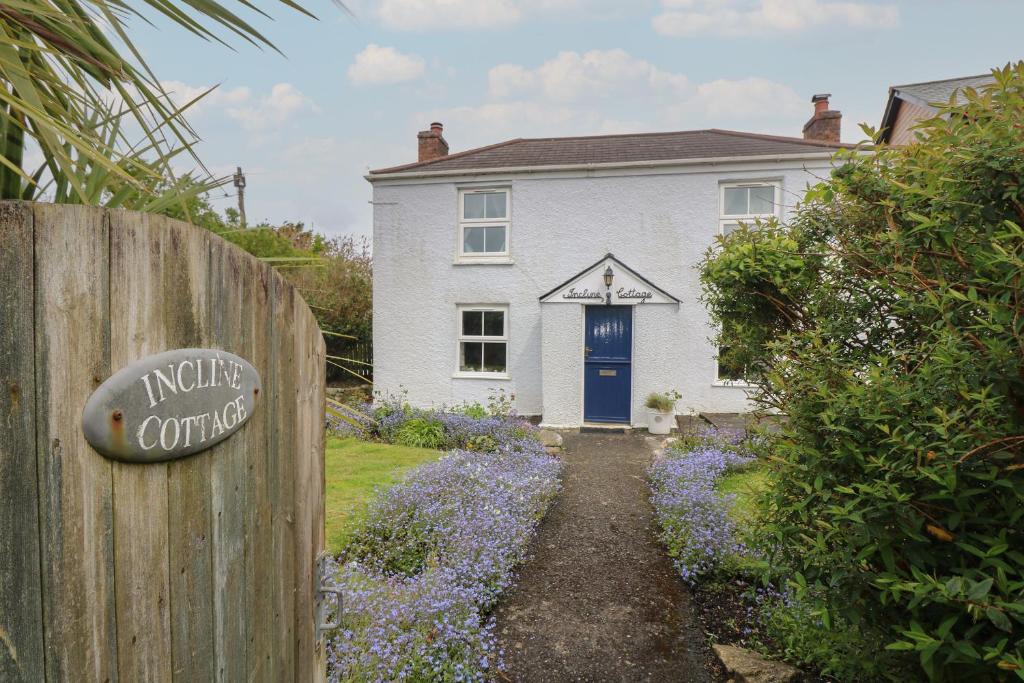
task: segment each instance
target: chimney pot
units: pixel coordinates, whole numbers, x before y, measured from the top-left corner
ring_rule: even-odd
[[[449,147],[443,136],[443,124],[439,122],[432,122],[428,130],[419,132],[417,136],[418,140],[418,162],[429,161],[447,156],[449,151]]]
[[[828,110],[829,106],[829,99],[831,95],[830,93],[814,94],[811,99],[812,102],[815,106],[815,114],[818,114]]]
[[[812,116],[803,127],[803,139],[837,143],[840,141],[841,121],[842,116],[840,112],[829,108],[830,93],[820,93],[812,96],[811,101],[814,105],[814,111]]]

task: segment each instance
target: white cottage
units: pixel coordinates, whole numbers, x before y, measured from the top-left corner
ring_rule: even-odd
[[[695,266],[718,233],[728,232],[737,222],[767,216],[785,217],[810,183],[827,176],[839,138],[839,112],[828,110],[828,95],[814,97],[815,109],[801,139],[718,130],[563,138],[517,139],[449,155],[439,122],[419,134],[419,162],[370,172],[374,210],[374,388],[382,392],[406,391],[411,403],[424,406],[481,401],[500,389],[514,396],[517,410],[550,426],[574,427],[589,423],[645,425],[644,399],[651,391],[679,391],[678,411],[739,412],[749,407],[741,379],[719,366]]]

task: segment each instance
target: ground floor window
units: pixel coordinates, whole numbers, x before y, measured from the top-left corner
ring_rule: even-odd
[[[731,382],[739,384],[746,383],[745,374],[746,376],[745,368],[741,365],[737,364],[731,357],[730,351],[728,346],[720,346],[718,350],[717,365],[717,382]]]
[[[507,306],[460,306],[458,310],[459,320],[459,371],[465,373],[507,373],[508,319]]]

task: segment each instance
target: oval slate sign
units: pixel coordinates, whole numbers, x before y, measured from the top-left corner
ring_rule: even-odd
[[[84,408],[82,429],[88,443],[106,457],[131,463],[150,463],[182,458],[202,451],[226,439],[241,428],[253,413],[261,387],[258,372],[248,361],[228,352],[212,349],[178,349],[146,357],[120,370],[105,381],[89,398]]]

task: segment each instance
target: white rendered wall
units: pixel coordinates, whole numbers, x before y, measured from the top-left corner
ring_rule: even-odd
[[[583,337],[583,307],[575,304],[542,304],[541,311],[543,336],[542,353],[542,400],[544,424],[559,427],[569,427],[579,425],[582,417],[583,355],[581,350]]]
[[[378,391],[396,391],[403,386],[413,404],[425,406],[487,400],[488,392],[499,387],[515,394],[517,409],[524,414],[543,414],[546,424],[579,425],[582,415],[582,307],[575,303],[540,303],[537,298],[610,252],[660,288],[682,300],[680,306],[641,304],[634,314],[633,421],[639,424],[646,420],[641,403],[648,392],[675,389],[683,394],[679,411],[738,412],[750,407],[743,388],[715,385],[715,350],[707,340],[711,333],[695,267],[719,230],[719,182],[727,181],[781,180],[784,217],[809,183],[828,174],[827,161],[804,168],[806,162],[771,163],[769,169],[750,166],[682,167],[675,172],[640,170],[627,175],[605,171],[587,176],[565,173],[454,179],[377,180],[374,189],[374,329],[375,384]],[[458,187],[511,187],[511,265],[456,265]],[[509,307],[509,379],[466,379],[453,377],[457,369],[456,306],[460,304],[503,304]]]

